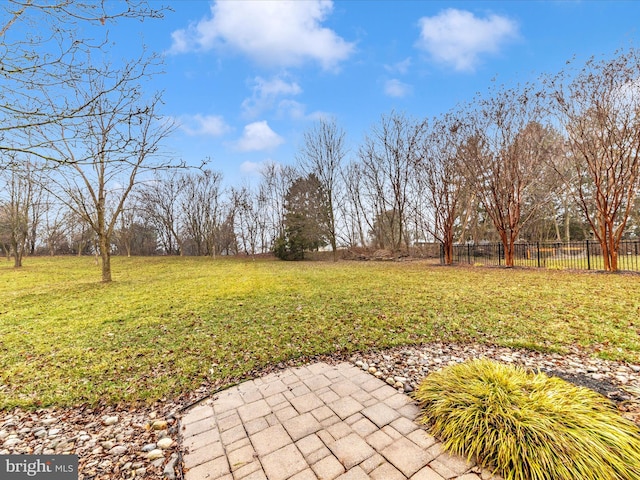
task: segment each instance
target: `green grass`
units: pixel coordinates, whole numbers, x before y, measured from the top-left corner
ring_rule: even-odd
[[[640,480],[640,431],[636,425],[622,417],[610,401],[592,390],[575,386],[561,379],[548,377],[542,373],[534,374],[519,368],[483,359],[447,367],[426,377],[413,394],[422,406],[422,421],[450,452],[473,459],[496,471],[506,480]]]
[[[312,262],[292,263],[269,260],[189,258],[113,258],[114,283],[102,284],[92,258],[26,258],[22,269],[13,269],[8,261],[0,267],[0,409],[13,406],[72,405],[81,403],[150,401],[177,396],[207,382],[242,377],[267,365],[294,358],[441,340],[460,342],[472,341],[561,352],[573,344],[605,358],[640,362],[640,277],[567,273],[559,271],[454,268],[431,266],[422,262],[388,263],[364,262]]]

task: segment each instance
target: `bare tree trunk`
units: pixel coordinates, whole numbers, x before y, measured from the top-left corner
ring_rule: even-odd
[[[454,247],[453,238],[453,229],[449,229],[444,239],[443,244],[444,252],[445,264],[449,265],[453,264],[453,245]]]
[[[103,283],[108,283],[112,281],[111,264],[110,246],[108,240],[104,235],[99,238],[99,252],[101,259],[101,277]]]
[[[13,252],[14,258],[14,268],[18,268],[22,267],[23,249],[18,246],[18,245],[14,243],[11,248]]]

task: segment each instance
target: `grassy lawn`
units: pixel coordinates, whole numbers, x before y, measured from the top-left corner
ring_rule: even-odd
[[[271,260],[188,258],[113,258],[114,284],[99,284],[99,272],[91,257],[77,258],[27,258],[22,270],[13,269],[8,261],[0,265],[0,409],[13,406],[72,405],[87,402],[149,401],[179,395],[206,382],[240,376],[271,363],[303,356],[378,348],[437,340],[485,343],[559,351],[576,344],[603,358],[640,362],[640,277],[625,275],[579,274],[560,271],[486,268],[448,268],[421,263],[327,262],[286,263]]]

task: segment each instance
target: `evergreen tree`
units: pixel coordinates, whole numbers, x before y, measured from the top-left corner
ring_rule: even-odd
[[[274,245],[274,254],[279,258],[286,260],[299,260],[304,259],[304,251],[314,251],[328,244],[329,218],[329,207],[327,199],[317,175],[311,174],[305,177],[300,177],[293,181],[287,192],[285,199],[284,234],[277,239]]]

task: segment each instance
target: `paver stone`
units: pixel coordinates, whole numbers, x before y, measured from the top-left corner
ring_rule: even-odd
[[[356,467],[351,469],[344,474],[340,475],[336,480],[370,480],[370,478],[360,467],[356,466]]]
[[[226,457],[220,457],[197,466],[187,471],[185,475],[185,480],[216,480],[220,479],[226,475],[230,474],[229,466]]]
[[[400,417],[400,414],[395,410],[389,407],[383,403],[379,403],[368,407],[362,411],[362,414],[371,420],[375,424],[380,428],[384,427]]]
[[[341,474],[345,472],[345,468],[343,466],[333,455],[329,455],[313,465],[312,464],[312,468],[316,475],[320,478],[324,480],[332,480]]]
[[[444,478],[428,466],[426,466],[411,477],[411,480],[444,480]]]
[[[385,463],[369,473],[371,480],[406,480],[406,477],[397,469],[389,463]]]
[[[316,476],[310,468],[307,469],[295,475],[288,480],[317,480]]]
[[[242,406],[238,408],[238,413],[243,422],[248,422],[254,419],[265,416],[271,413],[271,408],[267,402],[263,399],[261,399],[256,401]]]
[[[351,397],[343,397],[328,404],[328,407],[336,413],[343,420],[358,412],[359,412],[363,409],[362,405]]]
[[[426,465],[430,460],[429,455],[422,449],[403,437],[396,440],[380,452],[384,457],[406,476],[410,477]]]
[[[293,398],[290,401],[291,405],[301,414],[308,412],[320,407],[324,406],[324,402],[319,398],[312,392],[306,394],[299,397]]]
[[[357,434],[353,433],[327,445],[327,446],[346,468],[349,469],[365,460],[376,453],[362,438],[360,438]]]
[[[325,445],[316,434],[311,434],[297,441],[296,444],[297,447],[305,457],[323,447]]]
[[[307,468],[308,466],[302,455],[294,445],[290,444],[265,456],[261,460],[264,470],[269,480],[284,480]]]
[[[261,456],[266,455],[287,445],[292,443],[292,440],[285,430],[282,425],[275,425],[250,436],[250,439],[256,452]]]
[[[296,441],[320,430],[322,427],[318,421],[314,418],[312,414],[307,412],[307,413],[291,418],[283,422],[283,425],[293,440]]]

